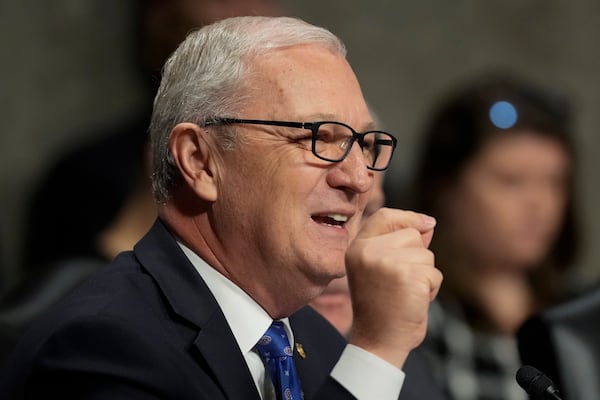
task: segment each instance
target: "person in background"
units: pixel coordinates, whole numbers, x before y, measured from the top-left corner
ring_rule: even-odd
[[[95,140],[77,147],[67,149],[48,170],[41,179],[30,200],[22,254],[23,273],[36,274],[54,263],[74,258],[90,258],[108,262],[122,250],[130,249],[151,225],[156,215],[154,202],[152,198],[147,163],[147,128],[149,124],[153,98],[160,80],[160,71],[166,59],[191,30],[226,17],[245,15],[278,15],[282,12],[279,0],[232,0],[228,1],[198,0],[137,0],[138,53],[135,60],[147,99],[140,112],[123,120],[108,122],[94,134]]]
[[[429,357],[437,377],[451,398],[458,400],[491,399],[526,399],[526,394],[515,382],[515,373],[520,364],[515,337],[516,331],[530,315],[564,299],[569,295],[565,283],[569,269],[573,266],[578,246],[578,229],[575,211],[575,152],[570,130],[570,109],[564,98],[550,93],[509,74],[491,73],[472,80],[443,98],[428,122],[423,137],[423,145],[416,175],[416,209],[437,217],[438,227],[431,247],[444,274],[444,284],[438,298],[431,308],[427,336],[422,346]]]
[[[150,125],[153,191],[158,204],[158,220],[132,250],[123,252],[41,318],[24,337],[0,374],[0,392],[11,398],[64,397],[68,398],[283,399],[397,399],[404,381],[403,367],[409,354],[421,342],[426,330],[428,308],[438,291],[442,279],[429,246],[436,220],[420,213],[381,208],[363,224],[362,217],[376,173],[388,168],[397,140],[387,132],[376,130],[342,42],[328,30],[286,17],[240,17],[226,19],[191,33],[166,62]],[[330,281],[347,273],[353,301],[354,319],[349,344],[325,319],[307,305]]]
[[[563,399],[576,400],[590,400],[600,398],[600,334],[600,286],[599,282],[595,283],[566,301],[535,314],[522,325],[517,332],[517,339],[520,355],[524,365],[535,367],[552,381]]]

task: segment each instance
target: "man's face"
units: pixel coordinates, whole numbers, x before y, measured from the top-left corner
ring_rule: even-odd
[[[303,129],[255,125],[236,125],[243,142],[233,151],[225,153],[218,198],[214,209],[219,222],[217,235],[224,238],[227,256],[235,260],[229,264],[243,268],[234,274],[248,276],[233,280],[246,281],[250,279],[272,282],[271,290],[290,291],[297,290],[314,297],[333,278],[345,274],[344,256],[350,240],[357,234],[373,180],[373,172],[367,169],[360,147],[355,143],[348,157],[342,162],[332,163],[318,159],[311,153],[311,131]],[[320,47],[303,45],[270,52],[259,57],[245,84],[250,92],[251,102],[238,118],[309,122],[331,120],[347,123],[358,131],[366,129],[372,122],[355,75],[344,58]]]

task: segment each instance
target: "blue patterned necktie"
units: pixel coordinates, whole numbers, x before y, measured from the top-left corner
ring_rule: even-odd
[[[271,379],[275,389],[277,400],[302,400],[303,397],[300,382],[295,367],[293,359],[293,351],[288,339],[283,323],[280,321],[273,321],[273,323],[259,341],[256,346],[258,352],[265,363],[269,368]]]

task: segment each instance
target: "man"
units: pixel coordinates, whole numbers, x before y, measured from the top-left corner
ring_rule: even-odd
[[[73,293],[29,332],[3,373],[0,391],[15,398],[62,397],[73,398],[276,399],[301,399],[397,399],[404,377],[401,369],[410,351],[423,340],[429,303],[437,293],[442,278],[427,247],[436,221],[430,217],[400,210],[380,209],[358,232],[375,170],[386,169],[396,140],[385,132],[369,132],[372,122],[355,76],[346,60],[344,46],[328,31],[290,18],[242,17],[225,20],[191,33],[167,62],[154,107],[150,130],[153,153],[153,183],[160,218],[132,252],[126,252]],[[334,278],[343,276],[347,270],[354,301],[354,322],[348,346],[336,330],[307,305]],[[276,325],[293,357],[280,357],[288,369],[278,375],[264,367],[272,361],[259,348],[278,338],[267,333]],[[284,380],[293,380],[293,391],[283,385]]]

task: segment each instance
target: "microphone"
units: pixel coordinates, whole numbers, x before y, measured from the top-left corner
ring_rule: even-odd
[[[544,373],[533,367],[528,365],[524,365],[517,370],[516,377],[517,382],[521,388],[522,388],[536,400],[563,400],[551,379],[547,377]]]

